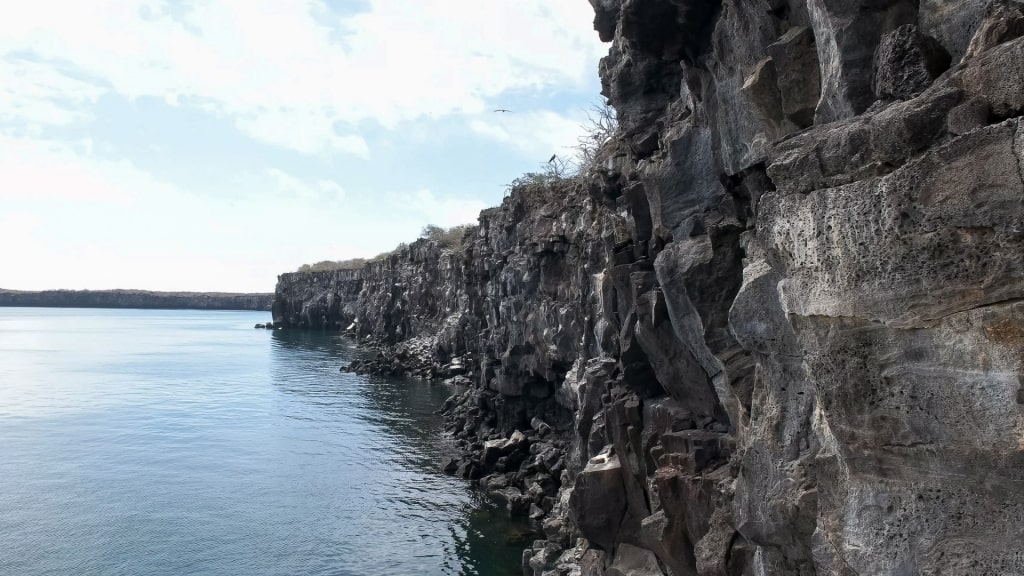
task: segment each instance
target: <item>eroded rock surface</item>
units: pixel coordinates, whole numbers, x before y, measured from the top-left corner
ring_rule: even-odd
[[[719,0],[593,0],[596,33],[611,46],[600,67],[604,93],[618,113],[621,130],[585,179],[514,189],[502,206],[486,211],[458,250],[445,251],[424,241],[360,271],[280,276],[274,308],[274,323],[344,329],[384,346],[372,366],[450,381],[465,388],[444,409],[468,454],[447,464],[449,471],[475,479],[513,512],[536,519],[545,536],[524,553],[525,575],[1024,575],[1024,123],[1024,5],[1014,0]]]

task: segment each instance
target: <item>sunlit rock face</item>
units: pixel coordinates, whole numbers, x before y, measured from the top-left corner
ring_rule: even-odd
[[[442,377],[455,358],[465,362],[472,388],[449,414],[471,451],[461,469],[487,468],[471,446],[509,437],[517,429],[539,447],[510,470],[487,470],[490,485],[529,487],[546,461],[547,491],[536,500],[545,536],[523,556],[526,574],[803,575],[1024,574],[1024,161],[1024,6],[1021,2],[973,0],[593,0],[596,31],[610,48],[600,67],[604,94],[617,111],[620,130],[591,173],[578,181],[516,189],[455,251],[421,242],[361,271],[330,276],[282,275],[275,304],[275,322],[347,328],[391,346],[388,359],[428,356],[418,373]]]

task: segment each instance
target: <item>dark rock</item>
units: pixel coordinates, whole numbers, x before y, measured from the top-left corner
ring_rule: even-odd
[[[813,31],[806,26],[795,26],[785,33],[775,42],[767,47],[775,72],[781,113],[787,119],[791,121],[799,128],[806,128],[813,123],[815,109],[820,97],[820,88],[819,65]]]
[[[592,458],[576,478],[570,501],[574,524],[588,540],[605,551],[612,551],[618,541],[618,533],[626,508],[626,497],[621,464],[617,455],[611,455],[606,452]]]
[[[444,473],[451,475],[455,474],[458,471],[459,465],[458,459],[451,457],[446,457],[442,462],[441,466]]]
[[[985,51],[968,62],[959,80],[965,92],[973,98],[987,102],[991,115],[998,119],[1019,115],[1024,111],[1024,54],[1024,38],[1018,38]]]
[[[951,57],[937,40],[921,33],[916,26],[908,24],[898,28],[883,37],[875,56],[874,90],[877,98],[906,100],[917,96],[930,86],[935,79],[950,67]]]
[[[622,544],[616,551],[613,562],[606,572],[606,576],[664,576],[664,572],[660,568],[654,554],[648,550],[627,544]]]
[[[951,109],[947,117],[947,129],[952,133],[958,135],[962,135],[988,124],[989,118],[989,106],[987,102],[979,98],[973,98]]]
[[[994,47],[1024,36],[1024,4],[1017,0],[994,0],[989,2],[984,15],[968,47],[965,59],[973,58]]]
[[[1018,543],[1024,499],[1020,443],[1021,353],[1024,348],[1024,180],[1024,42],[1020,2],[980,0],[592,0],[599,35],[612,43],[600,65],[602,92],[614,107],[620,130],[578,179],[513,187],[501,206],[481,212],[478,226],[452,247],[421,240],[357,271],[281,275],[274,303],[274,325],[343,329],[369,351],[352,370],[444,380],[459,389],[440,409],[461,456],[443,464],[542,528],[544,535],[524,555],[524,575],[644,573],[709,576],[852,574],[1024,574]]]
[[[599,37],[602,42],[609,42],[614,38],[616,26],[619,16],[622,0],[590,0],[591,4],[595,11],[594,28],[598,33]]]

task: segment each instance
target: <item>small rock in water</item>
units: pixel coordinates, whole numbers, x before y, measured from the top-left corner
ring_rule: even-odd
[[[442,462],[442,469],[444,473],[451,475],[455,474],[459,467],[459,463],[457,459],[450,456],[445,458]]]

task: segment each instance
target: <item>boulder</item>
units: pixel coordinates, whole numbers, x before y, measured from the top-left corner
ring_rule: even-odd
[[[573,520],[578,529],[590,542],[606,551],[613,551],[618,538],[619,528],[626,510],[626,498],[621,464],[617,455],[611,454],[609,449],[590,459],[583,471],[577,476],[570,500]]]
[[[606,576],[665,576],[658,563],[654,553],[648,550],[627,544],[622,544],[616,550],[612,564],[606,572]]]
[[[935,79],[950,67],[951,57],[937,40],[921,33],[915,25],[907,24],[894,30],[883,37],[875,56],[873,85],[876,98],[904,100],[917,96],[930,86]]]

